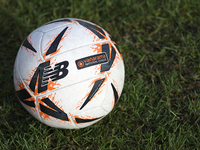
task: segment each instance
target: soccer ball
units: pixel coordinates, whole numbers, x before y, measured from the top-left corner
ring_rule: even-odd
[[[72,18],[63,18],[46,23],[29,34],[20,47],[14,65],[14,84],[17,95],[21,103],[30,114],[43,123],[52,127],[68,129],[83,128],[92,125],[103,118],[113,109],[121,94],[123,88],[125,72],[122,56],[116,44],[105,30],[93,23],[84,20]]]

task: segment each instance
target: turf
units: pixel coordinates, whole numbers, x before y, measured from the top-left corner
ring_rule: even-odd
[[[103,149],[142,149],[153,150],[157,149],[182,150],[200,149],[200,102],[199,100],[200,84],[200,0],[170,0],[166,1],[150,0],[112,0],[104,0],[100,1],[94,0],[84,0],[80,1],[66,0],[36,0],[32,1],[20,0],[0,0],[0,149],[28,149],[35,150],[52,149],[56,150],[65,149]],[[22,42],[29,33],[41,25],[49,21],[63,17],[80,18],[93,22],[104,28],[112,37],[118,45],[123,56],[126,70],[124,89],[119,101],[111,113],[99,122],[87,128],[74,130],[65,130],[48,127],[35,119],[27,112],[19,102],[14,89],[13,80],[13,68],[15,57]]]

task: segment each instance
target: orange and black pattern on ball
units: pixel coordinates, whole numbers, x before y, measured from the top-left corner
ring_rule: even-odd
[[[28,100],[32,97],[26,89],[21,89],[23,90],[16,91],[18,97],[20,101],[28,106],[33,107],[35,107],[35,102],[30,100]]]
[[[104,117],[103,115],[102,117],[94,118],[91,119],[87,118],[83,118],[75,117],[75,123],[79,124],[83,123],[87,123],[95,121],[100,119]]]
[[[49,108],[41,104],[40,105],[40,110],[44,113],[55,118],[62,120],[69,121],[68,116],[68,115],[59,108],[48,98],[44,98],[43,100],[42,98],[42,102],[44,102],[47,106],[51,107]]]
[[[67,26],[66,28],[61,31],[63,32],[60,32],[60,33],[53,42],[48,50],[46,54],[46,56],[51,54],[57,51],[58,46],[61,40],[61,39],[68,28]]]
[[[111,82],[111,86],[113,90],[115,101],[115,106],[119,98],[119,96],[115,87]]]
[[[84,21],[76,20],[78,23],[91,31],[95,34],[101,39],[104,39],[106,37],[105,33],[99,26],[95,25],[89,23]]]
[[[110,57],[108,62],[101,65],[101,68],[100,72],[109,71],[112,66],[113,63],[116,56],[116,52],[114,48],[113,47],[112,45],[111,50],[111,57],[110,55],[109,44],[106,44],[102,45],[102,52],[106,53],[108,57]]]
[[[40,64],[39,65],[36,70],[30,82],[29,86],[32,91],[35,92],[35,88],[37,80],[39,77],[38,86],[38,93],[40,93],[47,90],[48,84],[49,79],[51,79],[53,82],[60,79],[65,77],[68,73],[68,71],[66,68],[68,67],[69,63],[68,61],[64,61],[56,64],[54,70],[52,70],[50,66],[50,62],[51,61],[47,60],[46,61]],[[68,28],[69,27],[67,27],[63,29],[55,39],[51,45],[50,46],[46,53],[46,56],[56,52],[61,39]],[[35,52],[37,51],[33,48],[33,46],[28,42],[27,38],[26,38],[23,44],[23,46]],[[61,67],[63,64],[64,66],[61,70]],[[63,73],[62,74],[60,77],[59,73]]]
[[[112,42],[115,46],[121,55],[121,52],[117,45],[114,41],[112,37],[110,36],[109,36]]]
[[[103,83],[105,79],[106,78],[102,78],[102,79],[95,81],[94,85],[93,86],[91,91],[86,99],[80,108],[80,110],[84,108],[89,101],[90,101],[100,88]]]
[[[26,38],[23,43],[22,46],[26,47],[27,48],[36,53],[38,52],[35,50],[35,49],[30,43],[27,38]]]
[[[36,69],[35,73],[33,75],[29,84],[29,87],[32,92],[37,94],[39,93],[46,92],[48,89],[48,85],[50,79],[53,82],[65,77],[68,73],[68,72],[67,68],[69,64],[68,61],[64,61],[56,64],[53,70],[50,65],[50,60],[46,60],[46,61],[40,64],[39,65]],[[42,112],[48,115],[62,120],[69,121],[67,114],[60,109],[48,98],[41,99],[43,100],[41,101],[47,105],[45,106],[39,103],[41,112]],[[36,107],[35,102],[31,100],[33,98],[26,89],[22,89],[18,91],[16,91],[18,96],[19,100],[26,105],[32,107]],[[48,55],[53,54],[56,52],[61,39],[68,28],[69,27],[65,27],[55,39],[47,51],[45,55],[47,56]],[[27,38],[23,42],[22,46],[26,47],[27,48],[36,53],[37,52],[35,48],[31,45]],[[36,85],[38,86],[36,92]],[[51,109],[48,108],[53,108]]]
[[[40,107],[41,112],[42,112],[46,114],[55,118],[60,119],[65,121],[69,121],[67,114],[64,112],[59,108],[48,98],[44,98],[43,100],[42,98],[42,102],[43,102],[47,105],[45,106],[41,104],[40,105],[39,103]],[[16,92],[18,97],[21,102],[30,107],[31,107],[35,108],[36,106],[35,107],[35,102],[30,100],[30,98],[32,98],[30,94],[28,93],[26,89],[21,89],[23,90],[20,90]],[[46,107],[47,106],[49,107]]]

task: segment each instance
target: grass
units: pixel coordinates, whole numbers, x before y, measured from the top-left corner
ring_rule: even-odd
[[[200,22],[199,18],[200,10],[200,0],[170,0],[166,1],[148,0],[135,0],[117,1],[105,0],[100,1],[94,0],[85,0],[79,1],[51,0],[47,1],[43,0],[28,1],[22,0],[0,0],[0,138],[0,149],[55,149],[103,149],[153,149],[186,150],[199,149],[200,145],[199,138],[200,140],[200,94]],[[87,128],[75,130],[64,130],[49,127],[39,122],[26,112],[17,99],[13,84],[13,67],[15,58],[20,45],[26,36],[32,31],[48,21],[64,17],[81,18],[95,23],[99,25],[109,32],[118,45],[122,53],[124,59],[126,74],[124,89],[119,101],[113,111],[101,121]]]

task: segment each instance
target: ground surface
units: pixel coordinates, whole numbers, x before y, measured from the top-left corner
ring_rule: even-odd
[[[94,0],[84,0],[80,1],[64,0],[36,0],[32,1],[20,0],[0,0],[0,138],[0,149],[56,149],[103,149],[153,149],[168,149],[173,150],[178,149],[188,150],[200,148],[200,100],[199,102],[200,83],[200,0],[170,0],[165,2],[156,0],[115,0],[117,1],[105,0],[100,1]],[[13,84],[13,68],[15,57],[20,46],[25,37],[32,31],[48,21],[64,17],[79,18],[94,22],[108,31],[119,47],[123,56],[126,70],[126,75],[124,89],[119,101],[113,111],[103,119],[94,125],[87,128],[76,130],[62,130],[49,127],[41,123],[28,114],[17,99]]]

